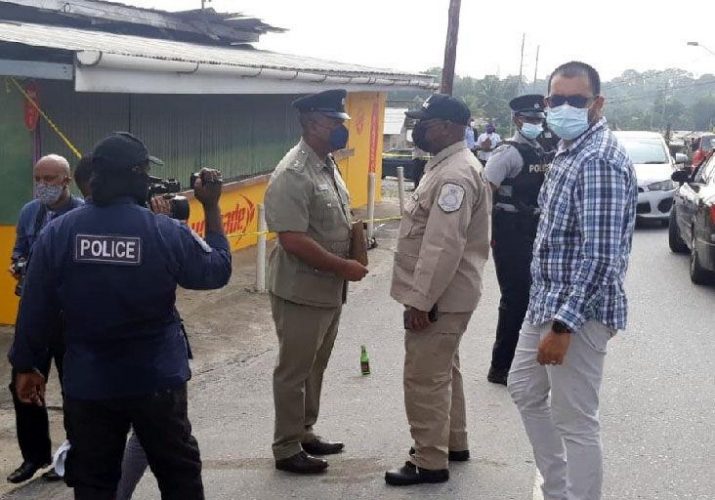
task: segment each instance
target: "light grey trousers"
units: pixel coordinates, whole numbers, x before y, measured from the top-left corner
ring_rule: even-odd
[[[127,442],[124,453],[122,464],[122,475],[117,487],[116,500],[131,500],[135,489],[148,467],[148,460],[146,454],[135,433],[133,432]]]
[[[544,480],[542,487],[545,500],[600,500],[603,472],[599,414],[599,396],[607,344],[616,331],[598,322],[588,321],[581,330],[572,334],[569,348],[563,364],[556,366],[542,366],[537,363],[538,342],[550,331],[551,322],[540,325],[523,324],[508,381],[508,389],[519,410],[534,452],[536,464]]]

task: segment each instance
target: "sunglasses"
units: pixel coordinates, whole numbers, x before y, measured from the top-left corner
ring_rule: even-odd
[[[561,95],[552,95],[545,98],[548,107],[555,108],[567,104],[573,107],[578,108],[585,108],[596,99],[593,97],[587,97],[580,95],[571,95],[567,96]]]

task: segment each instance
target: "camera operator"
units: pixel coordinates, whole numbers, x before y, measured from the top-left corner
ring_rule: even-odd
[[[187,414],[186,382],[190,376],[187,347],[175,308],[176,285],[191,289],[214,289],[226,285],[231,275],[231,253],[223,231],[218,203],[221,192],[220,172],[202,168],[193,193],[205,209],[206,241],[175,220],[151,212],[145,206],[149,185],[149,165],[162,163],[149,155],[144,143],[127,132],[117,132],[101,141],[93,150],[92,199],[87,206],[49,225],[37,242],[27,278],[11,360],[17,372],[18,395],[22,401],[43,405],[45,379],[35,368],[47,346],[50,329],[47,318],[62,310],[66,321],[65,393],[64,408],[70,449],[67,455],[65,481],[75,489],[75,499],[113,499],[121,471],[121,460],[129,427],[133,427],[156,475],[163,499],[204,499],[200,454]]]
[[[17,280],[16,294],[21,295],[30,252],[40,232],[49,221],[83,204],[81,200],[70,195],[69,186],[71,180],[69,164],[65,158],[57,155],[49,155],[40,159],[33,168],[35,199],[26,204],[21,210],[16,231],[16,240],[12,255],[12,264],[9,270]],[[46,408],[22,403],[18,398],[14,381],[17,374],[13,371],[10,385],[15,411],[18,443],[24,462],[6,478],[10,483],[20,483],[32,478],[39,469],[46,467],[51,463],[51,445],[48,416]],[[52,320],[54,329],[49,338],[47,349],[37,363],[36,367],[46,380],[54,358],[60,383],[62,379],[62,363],[64,352],[64,346],[62,341],[60,317],[58,313]],[[47,480],[59,480],[53,469],[42,475]]]

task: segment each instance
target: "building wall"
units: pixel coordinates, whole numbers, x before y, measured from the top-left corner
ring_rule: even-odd
[[[368,170],[373,167],[376,173],[376,192],[378,201],[381,188],[380,174],[381,168],[382,135],[385,93],[369,92],[349,94],[346,106],[352,118],[347,124],[350,131],[348,147],[349,157],[339,160],[339,167],[349,189],[354,207],[364,206],[367,202]],[[221,203],[224,225],[233,251],[256,244],[258,218],[257,205],[263,201],[269,175],[261,175],[244,181],[227,184]],[[24,133],[25,139],[16,141],[17,152],[10,168],[22,181],[17,182],[19,193],[16,204],[5,208],[8,223],[0,227],[0,265],[9,264],[15,231],[14,226],[19,208],[31,198],[32,183],[31,178],[32,150],[29,131],[15,130],[16,135]],[[181,139],[192,140],[184,131],[190,126],[182,124],[187,120],[179,112],[169,116],[157,113],[153,130],[146,129],[165,149],[164,159],[176,160],[174,165],[181,164],[181,159],[195,154]],[[285,140],[250,152],[244,148],[240,153],[248,158],[261,158],[259,165],[265,165],[264,171],[272,169],[289,148],[296,142],[299,134],[294,128],[295,113],[291,111],[291,117],[285,116],[287,130],[294,136],[289,143]],[[0,324],[14,324],[17,308],[17,301],[13,293],[15,282],[7,273],[0,273]],[[108,115],[93,120],[103,120],[98,127],[109,127],[121,121],[124,113],[116,107],[128,96],[111,96],[93,95],[87,98],[95,108]],[[224,127],[223,135],[205,135],[217,141],[213,149],[215,157],[240,161],[231,149],[230,139]],[[191,200],[191,215],[189,223],[198,233],[203,233],[203,212],[197,200]],[[91,131],[89,123],[100,123],[96,121],[85,123],[76,136],[85,138],[78,146],[84,151],[89,149]],[[51,116],[61,123],[84,119],[85,114],[78,114],[70,121],[59,108]],[[188,163],[182,165],[186,174],[199,168],[203,163]],[[55,142],[55,146],[45,146],[45,151],[60,151],[70,156],[69,152],[61,150],[61,143]],[[42,128],[43,142],[47,144],[57,139],[46,136],[50,131]],[[0,115],[0,131],[4,123],[15,120]],[[0,147],[7,147],[4,136],[0,134]],[[224,163],[207,163],[223,169]],[[174,170],[170,163],[166,169],[170,175]],[[279,96],[285,104],[290,98]],[[20,127],[23,127],[20,102]],[[194,148],[202,146],[192,142]],[[80,111],[72,106],[74,113]],[[0,182],[0,189],[6,188]]]

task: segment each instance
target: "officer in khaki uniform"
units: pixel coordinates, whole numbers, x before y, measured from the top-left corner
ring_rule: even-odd
[[[297,99],[293,104],[298,110],[302,133],[302,140],[284,156],[273,173],[265,197],[266,217],[269,230],[278,233],[279,242],[269,256],[268,279],[272,311],[279,343],[279,354],[273,377],[274,397],[276,416],[273,449],[277,469],[298,473],[316,473],[325,471],[328,462],[311,455],[326,455],[342,451],[343,443],[326,441],[314,434],[313,427],[317,420],[323,374],[328,362],[337,333],[341,311],[347,293],[347,281],[358,281],[367,274],[367,267],[349,258],[351,223],[348,192],[330,152],[347,147],[348,131],[343,122],[349,118],[344,109],[346,91],[332,90]]]
[[[459,343],[481,295],[483,269],[489,253],[489,215],[491,203],[490,193],[481,177],[482,166],[467,147],[464,138],[464,127],[469,123],[470,111],[462,102],[449,96],[437,94],[430,97],[419,111],[407,112],[408,116],[420,120],[413,133],[416,146],[435,155],[428,163],[421,183],[405,207],[395,255],[391,296],[405,306],[405,344],[404,389],[406,411],[414,443],[410,460],[402,467],[385,473],[386,483],[397,486],[424,483],[444,482],[449,479],[448,460],[459,461],[469,460],[465,405],[459,359]]]

